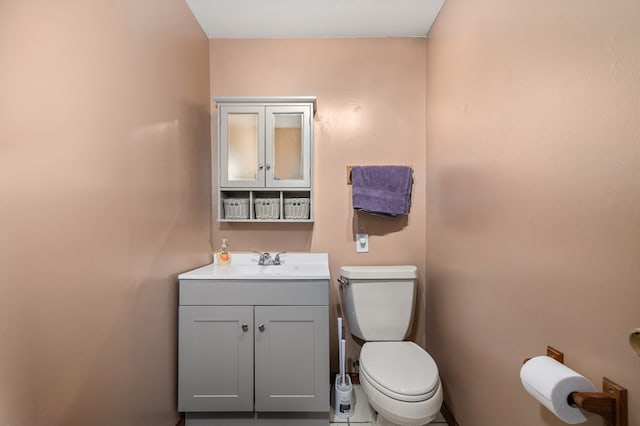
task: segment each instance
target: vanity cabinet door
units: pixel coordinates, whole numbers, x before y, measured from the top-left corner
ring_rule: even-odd
[[[179,306],[179,367],[178,410],[188,412],[217,411],[253,411],[253,306]]]
[[[329,404],[329,357],[328,306],[255,306],[255,411],[326,411]]]

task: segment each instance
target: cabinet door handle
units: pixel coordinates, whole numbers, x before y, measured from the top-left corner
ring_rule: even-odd
[[[264,332],[265,330],[265,326],[262,322],[261,324],[259,324],[258,328],[260,332]]]
[[[243,332],[247,332],[248,330],[248,325],[246,324],[242,324],[242,326],[241,327]]]

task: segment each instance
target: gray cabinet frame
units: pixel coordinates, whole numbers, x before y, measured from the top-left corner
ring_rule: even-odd
[[[187,413],[187,426],[280,424],[285,425],[327,425],[328,421],[330,381],[328,313],[329,280],[182,280],[179,289],[179,347],[178,410]]]

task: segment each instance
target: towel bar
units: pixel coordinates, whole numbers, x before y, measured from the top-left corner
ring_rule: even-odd
[[[351,165],[347,165],[346,167],[347,175],[347,185],[351,185],[352,183],[352,168],[355,166]],[[413,167],[411,164],[410,168],[413,169]]]

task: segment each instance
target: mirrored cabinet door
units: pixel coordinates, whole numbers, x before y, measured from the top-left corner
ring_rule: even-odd
[[[266,144],[265,161],[266,185],[272,187],[310,187],[310,132],[311,106],[266,106]]]
[[[241,107],[233,106],[222,106],[220,112],[220,185],[224,187],[263,187],[265,183],[265,156],[263,144],[264,136],[264,107],[245,106]]]

